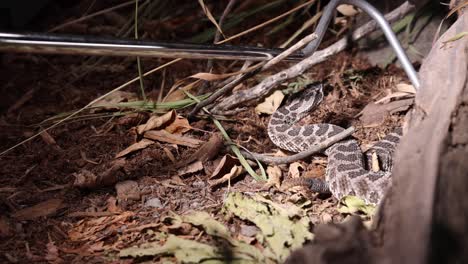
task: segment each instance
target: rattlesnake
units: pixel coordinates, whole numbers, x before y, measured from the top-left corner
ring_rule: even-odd
[[[323,192],[329,190],[336,198],[340,199],[348,195],[355,195],[370,204],[378,204],[384,195],[391,182],[392,155],[401,136],[402,130],[398,128],[373,146],[364,155],[355,139],[347,139],[339,142],[326,149],[325,153],[328,157],[328,163],[325,176],[325,183],[316,179],[301,179],[302,183],[307,181],[313,191]],[[315,84],[310,86],[298,96],[289,100],[286,104],[273,113],[268,125],[268,134],[273,143],[283,149],[295,152],[307,151],[311,146],[343,131],[344,128],[331,124],[315,124],[303,126],[294,126],[294,124],[320,104],[323,98],[322,84]],[[373,151],[377,154],[381,170],[374,172],[371,168]]]

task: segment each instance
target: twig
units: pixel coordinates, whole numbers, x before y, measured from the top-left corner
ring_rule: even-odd
[[[227,16],[231,11],[233,7],[237,1],[235,0],[230,0],[226,6],[219,20],[218,24],[221,29],[223,27],[224,21]],[[221,36],[221,32],[218,30],[217,30],[214,37],[213,43],[214,43],[218,42]],[[213,60],[208,60],[207,65],[208,71],[210,71],[213,65]]]
[[[354,133],[355,129],[354,127],[351,127],[338,134],[331,137],[320,143],[315,145],[309,150],[285,157],[276,157],[268,156],[261,154],[253,153],[242,151],[241,152],[246,158],[251,159],[255,159],[262,162],[270,164],[281,164],[290,163],[299,160],[303,159],[324,149],[325,149],[335,143],[344,139],[348,137]]]
[[[198,111],[209,104],[213,103],[217,99],[234,88],[236,86],[246,79],[250,78],[259,72],[268,69],[299,49],[306,45],[317,37],[315,33],[313,33],[298,41],[297,43],[281,53],[267,62],[260,62],[265,63],[262,67],[252,71],[236,77],[229,83],[220,89],[219,89],[208,98],[196,105],[189,115],[189,118],[191,118],[198,113]],[[242,70],[247,67],[245,62]]]
[[[341,39],[326,49],[316,52],[311,56],[305,59],[293,66],[285,70],[267,78],[252,88],[247,90],[240,91],[226,98],[212,110],[213,113],[220,114],[224,114],[224,110],[228,110],[253,100],[263,98],[265,95],[270,93],[273,88],[288,79],[296,77],[316,64],[324,61],[329,57],[345,49],[348,45],[349,41],[348,37],[346,37]],[[385,17],[388,21],[392,22],[402,17],[413,10],[414,6],[406,2],[386,15]],[[354,31],[351,38],[355,41],[372,32],[377,28],[377,23],[374,21],[370,21]]]

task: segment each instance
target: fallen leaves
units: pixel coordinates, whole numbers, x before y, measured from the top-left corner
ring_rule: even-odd
[[[304,211],[298,207],[292,204],[283,205],[275,203],[260,196],[249,197],[239,193],[230,193],[224,204],[225,209],[229,212],[244,220],[254,223],[262,233],[258,235],[268,249],[263,252],[267,257],[266,252],[271,251],[270,257],[274,258],[277,262],[283,262],[292,250],[300,247],[308,240],[312,239],[312,233],[309,232],[309,220]]]
[[[223,156],[214,170],[208,181],[210,187],[214,187],[231,180],[241,175],[245,170],[240,164],[239,160],[229,155]]]

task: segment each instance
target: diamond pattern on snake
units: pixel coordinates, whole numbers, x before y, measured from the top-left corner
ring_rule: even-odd
[[[334,196],[339,199],[349,195],[357,196],[369,204],[378,204],[391,184],[392,156],[402,134],[402,129],[398,128],[373,146],[366,153],[362,152],[356,139],[346,139],[336,143],[325,150],[328,160],[325,177],[325,183],[316,179],[300,179],[306,181],[312,191],[322,192],[329,191]],[[323,98],[323,84],[312,84],[298,96],[290,100],[272,115],[268,125],[268,134],[273,143],[280,148],[293,152],[302,152],[307,150],[313,145],[321,142],[345,130],[339,126],[331,124],[315,124],[296,127],[295,123],[308,114],[320,104]],[[382,170],[375,171],[371,169],[373,151],[377,154]]]

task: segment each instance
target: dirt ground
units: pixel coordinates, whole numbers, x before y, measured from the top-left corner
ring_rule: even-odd
[[[0,157],[0,261],[5,262],[117,262],[115,255],[120,249],[150,241],[148,230],[161,231],[214,244],[203,232],[184,226],[173,230],[165,221],[173,213],[180,215],[194,210],[208,212],[212,217],[225,224],[232,233],[238,235],[242,227],[251,223],[234,217],[226,218],[222,209],[227,192],[261,193],[278,203],[308,199],[307,212],[313,226],[319,223],[342,221],[347,215],[337,211],[337,200],[327,195],[316,195],[305,190],[281,190],[274,186],[263,191],[264,183],[256,181],[245,172],[231,182],[212,187],[208,182],[211,173],[216,167],[216,160],[229,153],[229,148],[223,147],[213,160],[205,163],[202,170],[181,175],[177,171],[187,168],[188,164],[174,170],[174,165],[189,158],[198,148],[155,141],[147,147],[126,156],[119,168],[118,181],[131,180],[139,184],[139,192],[136,198],[127,193],[125,198],[119,197],[114,182],[105,186],[97,184],[83,188],[72,186],[77,176],[89,171],[96,175],[104,174],[115,166],[117,154],[142,138],[135,135],[135,127],[146,122],[150,115],[148,110],[139,115],[109,116],[116,113],[116,109],[101,109],[93,116],[70,120],[43,135],[16,148]],[[0,143],[2,151],[33,135],[41,129],[50,126],[51,122],[42,122],[51,117],[79,109],[97,97],[137,76],[136,62],[134,58],[94,58],[74,56],[17,54],[1,54]],[[397,84],[407,81],[402,70],[391,65],[385,69],[374,67],[350,50],[336,55],[307,72],[303,78],[326,82],[324,103],[302,123],[322,122],[357,127],[354,135],[366,149],[400,124],[405,111],[387,116],[382,122],[369,125],[356,116],[368,105],[390,94]],[[166,20],[142,19],[140,34],[147,38],[162,40],[187,40],[211,26],[196,2],[186,2],[171,16],[164,13]],[[269,140],[266,130],[269,115],[255,113],[253,104],[236,116],[227,116],[221,123],[233,141],[254,152],[273,153],[279,150]],[[184,60],[144,79],[147,96],[155,101],[162,89],[163,96],[178,81],[198,72],[207,72],[205,60]],[[115,34],[130,17],[132,6],[65,27],[61,32],[81,34]],[[84,14],[92,1],[83,0],[76,4],[63,4],[51,3],[31,25],[30,30],[45,31]],[[277,46],[288,37],[285,33],[301,25],[305,18],[301,17],[287,26],[268,36],[271,26],[236,40],[231,44]],[[294,5],[284,3],[250,19],[225,32],[231,35],[291,9]],[[200,118],[190,122],[191,129],[183,135],[206,142],[217,129],[208,118]],[[303,177],[322,177],[327,158],[321,154],[300,162]],[[234,71],[241,66],[241,62],[215,61],[214,72],[223,73]],[[157,67],[167,61],[162,59],[141,59],[144,71]],[[240,6],[234,13],[260,6],[268,1],[251,1]],[[92,12],[114,5],[116,1],[100,1],[91,8]],[[209,6],[214,14],[221,14],[224,6],[210,2]],[[139,95],[139,83],[134,83],[123,90]],[[260,79],[288,66],[285,62],[268,72],[262,74]],[[186,117],[191,107],[176,110],[182,119]],[[289,166],[283,165],[279,167],[286,179]],[[249,243],[261,249],[261,242],[252,238]],[[252,86],[257,80],[249,80],[244,83],[244,89]],[[337,38],[330,35],[323,44],[331,43]],[[190,92],[199,95],[200,86]],[[156,202],[157,206],[147,206],[150,200]],[[161,260],[159,256],[142,260]],[[135,259],[125,259],[120,261],[131,262]]]

